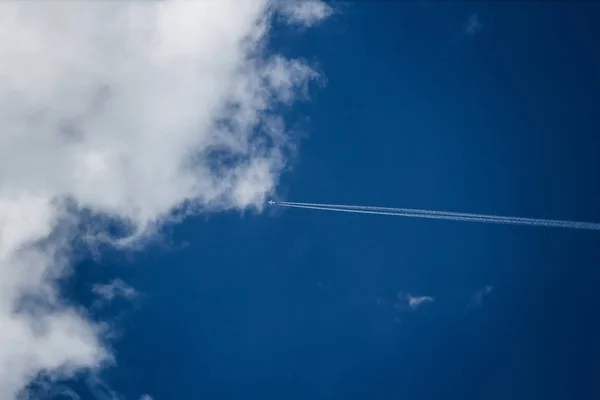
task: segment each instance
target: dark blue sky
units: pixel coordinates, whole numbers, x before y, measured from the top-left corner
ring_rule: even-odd
[[[597,288],[600,283],[598,232],[421,220],[277,208],[260,215],[221,214],[190,219],[172,230],[173,249],[157,248],[128,257],[114,255],[82,266],[74,279],[79,287],[118,276],[144,294],[138,302],[118,310],[120,337],[114,344],[118,365],[104,376],[114,389],[133,399],[147,392],[155,399],[533,399],[600,398],[600,323],[597,316]],[[294,108],[288,123],[306,133],[279,187],[280,198],[295,201],[409,207],[600,222],[600,140],[600,2],[372,2],[349,2],[321,26],[306,32],[275,31],[272,45],[285,53],[314,61],[327,79],[325,87],[312,89],[311,101]],[[399,292],[432,297],[436,300],[413,310],[395,306]],[[475,14],[483,27],[471,35],[465,28]],[[472,297],[489,284],[494,289],[475,304]]]

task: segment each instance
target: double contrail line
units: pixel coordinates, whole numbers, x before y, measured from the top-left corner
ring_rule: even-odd
[[[530,218],[514,217],[491,215],[417,209],[347,205],[319,203],[306,203],[281,201],[271,203],[283,207],[353,213],[382,215],[407,217],[412,218],[420,218],[487,223],[549,227],[594,230],[600,230],[600,223]]]

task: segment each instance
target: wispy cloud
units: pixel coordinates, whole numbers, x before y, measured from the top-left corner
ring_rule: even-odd
[[[229,210],[259,209],[275,188],[293,145],[277,110],[306,94],[307,83],[319,75],[302,61],[265,52],[275,0],[186,1],[182,2],[111,1],[95,2],[73,0],[66,2],[5,2],[0,17],[0,114],[0,290],[0,399],[12,399],[41,371],[65,378],[80,370],[100,368],[113,360],[105,343],[105,329],[62,300],[56,282],[72,268],[69,255],[75,239],[91,245],[101,240],[124,246],[137,245],[177,214]],[[313,25],[328,14],[327,7],[313,0],[311,6],[302,5],[284,13],[290,23]],[[115,240],[105,221],[120,221],[125,228],[119,241]],[[86,219],[77,210],[86,210]]]
[[[397,310],[401,311],[408,310],[415,310],[424,304],[433,302],[436,300],[430,296],[414,296],[408,293],[403,292],[399,292],[397,296],[398,300],[394,306]]]
[[[414,309],[425,303],[432,302],[434,301],[434,298],[429,296],[422,296],[416,297],[410,296],[408,297],[409,305],[410,307]]]
[[[277,7],[282,16],[287,19],[288,23],[300,25],[304,27],[309,27],[319,22],[333,14],[334,9],[322,1],[314,0],[283,0],[279,2]]]
[[[115,279],[107,284],[97,284],[93,285],[92,290],[95,294],[101,297],[104,301],[110,302],[117,297],[122,297],[126,299],[132,299],[138,296],[139,294],[134,288],[128,285],[120,279]]]
[[[482,23],[480,22],[479,15],[478,13],[473,13],[469,18],[466,24],[465,29],[466,33],[471,36],[474,35],[482,29],[483,27]]]
[[[481,306],[484,297],[490,294],[494,290],[494,286],[488,285],[477,291],[473,294],[468,304],[467,305],[468,308],[472,308]]]

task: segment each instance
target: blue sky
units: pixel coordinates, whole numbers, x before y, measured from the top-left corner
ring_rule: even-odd
[[[261,215],[217,215],[190,219],[173,230],[173,241],[190,245],[174,252],[158,250],[134,256],[134,261],[101,265],[146,294],[140,308],[128,314],[123,336],[115,345],[120,363],[109,378],[123,393],[145,391],[157,398],[267,399],[462,398],[540,398],[593,397],[599,394],[594,375],[600,366],[595,288],[598,281],[597,233],[327,213],[304,210],[267,211]],[[326,87],[312,92],[311,101],[289,117],[307,133],[289,170],[280,181],[280,197],[294,201],[414,207],[537,217],[600,221],[598,185],[600,56],[593,43],[598,6],[589,3],[467,3],[352,2],[320,27],[300,37],[297,32],[277,34],[272,44],[317,63],[327,78]],[[436,298],[413,312],[395,310],[398,291]],[[477,307],[466,308],[475,293],[489,285],[494,288]],[[465,29],[471,15],[478,15],[482,28],[471,35]]]
[[[166,228],[162,241],[135,251],[101,248],[101,256],[80,260],[61,285],[68,302],[88,307],[91,318],[109,322],[114,332],[109,342],[117,364],[98,373],[96,385],[74,377],[67,385],[83,399],[112,398],[98,391],[101,384],[128,400],[148,394],[153,399],[532,399],[596,398],[599,394],[600,348],[596,288],[600,280],[597,232],[412,219],[266,207],[262,212],[233,210],[198,214]],[[309,99],[282,110],[298,144],[277,184],[274,197],[291,201],[405,207],[600,222],[598,174],[600,170],[600,51],[597,44],[600,4],[593,2],[355,2],[334,4],[335,13],[311,29],[294,29],[275,23],[269,39],[269,51],[304,60],[322,75],[322,84],[311,84]],[[117,292],[111,303],[103,302],[101,285],[116,281],[136,291]],[[409,297],[431,298],[411,308]]]

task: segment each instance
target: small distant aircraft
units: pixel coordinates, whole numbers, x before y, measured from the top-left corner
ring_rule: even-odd
[[[269,206],[270,205],[273,205],[275,202],[272,200],[268,201]]]

